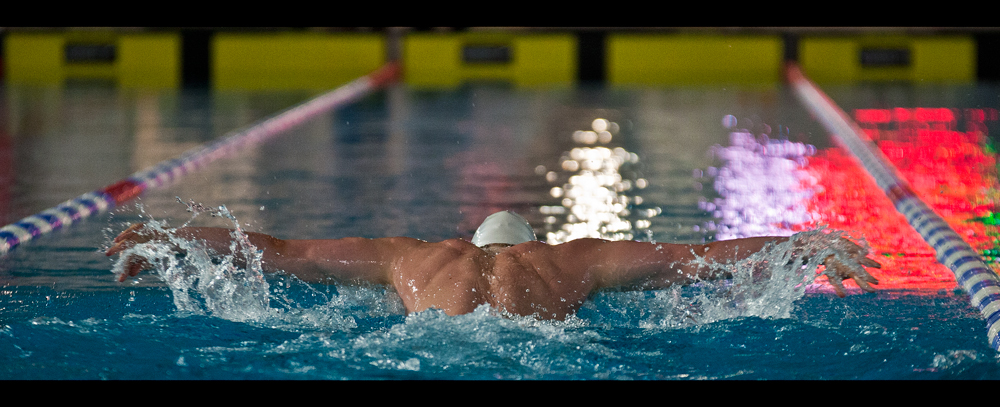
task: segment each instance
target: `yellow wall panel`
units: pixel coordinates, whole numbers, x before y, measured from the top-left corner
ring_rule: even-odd
[[[469,81],[494,81],[511,83],[518,86],[568,86],[575,82],[577,50],[575,37],[570,34],[552,34],[501,32],[473,32],[469,33],[421,33],[408,35],[404,40],[403,55],[405,83],[419,87],[453,87]]]
[[[847,39],[827,38],[804,40],[800,42],[799,63],[805,73],[813,80],[819,82],[834,82],[849,81],[859,77],[860,73],[860,65],[857,60],[859,50],[856,43]]]
[[[515,55],[517,66],[515,73],[515,83],[526,86],[559,85],[568,85],[575,82],[578,69],[577,57],[578,53],[576,39],[569,35],[553,36],[545,36],[537,35],[518,39],[516,43]]]
[[[181,84],[181,41],[179,35],[164,33],[158,34],[131,35],[121,36],[118,40],[116,71],[120,84],[125,87],[146,87],[161,88],[176,87]]]
[[[461,67],[461,40],[456,36],[432,35],[411,35],[406,38],[403,52],[404,74],[404,80],[410,85],[434,87],[439,86],[445,87],[456,86],[462,82]]]
[[[213,38],[212,80],[215,87],[222,89],[323,89],[335,87],[374,71],[385,63],[386,46],[384,37],[378,34],[298,33],[220,33]]]
[[[7,80],[13,83],[23,83],[61,85],[67,80],[108,80],[124,87],[177,87],[180,83],[180,39],[177,33],[122,32],[88,30],[83,31],[31,32],[12,32],[7,35],[5,45],[5,61],[7,65]],[[75,46],[103,47],[108,58],[91,61],[68,60],[68,48]]]
[[[607,39],[607,68],[608,82],[617,85],[693,85],[715,83],[775,83],[781,80],[781,72],[783,53],[783,42],[778,36],[737,35],[652,34],[612,34]]]
[[[8,80],[17,83],[44,83],[57,84],[62,82],[64,78],[63,59],[64,35],[49,33],[22,33],[14,32],[7,35],[5,43],[5,60]]]
[[[914,65],[912,69],[913,78],[917,80],[957,82],[970,82],[975,80],[977,51],[973,39],[968,37],[944,37],[942,38],[927,38],[913,43]]]
[[[800,40],[799,61],[804,71],[812,79],[818,82],[897,81],[930,82],[970,82],[975,80],[976,52],[974,40],[969,36],[917,36],[895,35],[864,35],[860,36],[831,36],[807,37]]]

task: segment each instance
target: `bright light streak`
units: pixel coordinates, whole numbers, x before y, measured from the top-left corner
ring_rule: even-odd
[[[561,198],[562,210],[558,211],[551,206],[543,207],[542,213],[549,215],[545,220],[551,229],[547,235],[547,242],[555,244],[586,237],[614,240],[633,240],[635,231],[648,229],[653,223],[648,219],[639,219],[634,222],[627,219],[631,215],[630,206],[642,204],[642,197],[631,195],[634,185],[648,186],[648,181],[640,178],[636,180],[624,179],[618,170],[624,165],[638,163],[638,156],[619,147],[613,149],[595,144],[606,144],[612,141],[619,126],[615,123],[598,117],[591,124],[592,130],[578,130],[573,133],[572,139],[583,146],[576,147],[565,153],[560,164],[561,169],[568,174],[564,176],[550,172],[545,175],[550,184],[566,178],[566,183],[551,187],[550,194],[555,198]],[[659,215],[662,211],[656,208],[640,211],[637,216],[649,218]],[[565,215],[564,221],[560,222],[558,215]]]

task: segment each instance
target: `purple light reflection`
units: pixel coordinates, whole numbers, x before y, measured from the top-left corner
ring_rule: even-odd
[[[716,231],[716,240],[724,240],[765,235],[786,236],[796,233],[795,226],[812,221],[813,217],[807,206],[807,200],[812,196],[817,180],[804,169],[808,164],[807,158],[816,152],[815,146],[783,140],[769,140],[764,134],[760,140],[746,130],[735,130],[730,133],[729,146],[715,146],[710,153],[722,161],[720,168],[709,168],[705,173],[715,178],[714,187],[720,196],[710,201],[699,202],[700,209],[711,212],[717,221],[706,224],[706,229]]]

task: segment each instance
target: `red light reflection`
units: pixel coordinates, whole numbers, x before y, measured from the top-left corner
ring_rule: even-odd
[[[998,245],[998,227],[991,220],[999,202],[995,154],[984,152],[985,126],[967,126],[968,132],[954,131],[957,110],[944,108],[890,109],[864,109],[854,112],[858,123],[895,166],[917,195],[951,225],[969,244],[982,253],[992,253]],[[862,169],[839,149],[828,149],[811,158],[808,169],[819,181],[809,207],[818,219],[817,224],[823,224],[866,239],[884,268],[872,272],[880,281],[880,289],[931,290],[952,289],[957,287],[953,273],[934,259],[934,251],[894,208],[891,202]],[[969,123],[995,118],[995,109],[966,109],[961,115]],[[816,225],[802,225],[806,228]]]

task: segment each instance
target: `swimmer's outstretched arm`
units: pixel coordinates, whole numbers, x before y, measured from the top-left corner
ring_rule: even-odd
[[[262,265],[265,272],[284,271],[308,282],[367,282],[379,284],[390,284],[389,269],[401,246],[412,244],[408,238],[391,238],[375,239],[351,238],[320,240],[283,240],[262,233],[246,232],[249,241],[263,252]],[[177,229],[174,235],[189,240],[201,240],[208,249],[218,253],[228,253],[231,240],[231,229],[190,227]],[[112,246],[107,250],[106,255],[112,256],[138,244],[155,240],[166,241],[166,237],[145,228],[143,224],[135,224],[115,238]],[[124,273],[118,278],[122,281],[152,267],[145,258],[133,256],[127,259]]]
[[[787,241],[787,237],[756,237],[714,242],[701,245],[654,243],[627,241],[607,241],[595,239],[582,239],[562,244],[569,260],[578,262],[577,267],[588,270],[596,282],[595,288],[656,289],[668,287],[675,284],[687,284],[700,280],[710,280],[732,277],[728,273],[706,265],[713,263],[722,265],[744,259],[761,250],[769,244]],[[880,264],[866,257],[867,251],[858,245],[848,242],[846,255],[857,264],[844,264],[831,255],[824,262],[828,269],[827,274],[838,296],[845,296],[841,280],[852,279],[865,291],[874,291],[870,284],[879,283],[861,266],[879,268]]]

